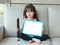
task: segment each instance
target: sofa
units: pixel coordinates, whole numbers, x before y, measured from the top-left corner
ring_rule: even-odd
[[[2,25],[0,25],[0,45],[60,45],[60,6],[45,6],[35,5],[37,11],[38,17],[40,20],[44,21],[44,25],[45,23],[44,28],[44,32],[49,35],[50,39],[48,39],[44,41],[41,42],[41,44],[35,43],[36,42],[29,44],[28,41],[26,41],[22,39],[19,40],[21,41],[17,41],[17,34],[16,30],[17,26],[16,28],[17,24],[16,26],[17,23],[16,20],[19,15],[20,17],[20,28],[22,28],[22,24],[23,14],[24,6],[26,5],[21,5],[18,7],[19,6],[15,7],[14,6],[10,7],[6,7],[5,13],[4,16],[4,24]]]

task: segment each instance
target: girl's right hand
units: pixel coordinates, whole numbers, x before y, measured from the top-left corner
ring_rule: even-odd
[[[17,32],[22,30],[19,28],[16,29]]]

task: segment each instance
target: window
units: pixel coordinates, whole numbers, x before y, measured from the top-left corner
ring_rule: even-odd
[[[4,6],[5,8],[4,4],[0,4],[0,24],[3,24],[4,18],[4,8],[5,10]]]
[[[4,5],[2,4],[0,4],[0,15],[3,15],[4,13]]]

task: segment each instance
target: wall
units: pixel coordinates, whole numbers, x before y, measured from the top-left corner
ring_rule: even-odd
[[[60,4],[60,0],[0,0],[0,3],[5,3],[5,2],[9,3],[11,1],[13,3],[36,3],[47,4]]]
[[[12,3],[35,3],[46,4],[60,4],[60,0],[11,0]]]

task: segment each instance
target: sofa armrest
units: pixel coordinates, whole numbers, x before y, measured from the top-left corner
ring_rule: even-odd
[[[3,25],[0,25],[0,42],[3,38]]]

